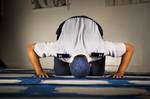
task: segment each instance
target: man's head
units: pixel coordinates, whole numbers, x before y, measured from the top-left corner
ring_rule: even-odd
[[[70,68],[72,75],[78,78],[80,78],[84,77],[88,75],[90,70],[90,65],[87,60],[86,56],[82,55],[79,55],[75,56],[75,57],[71,64],[70,63]]]

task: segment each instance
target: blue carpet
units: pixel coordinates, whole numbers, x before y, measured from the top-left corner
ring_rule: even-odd
[[[32,75],[28,77],[24,76],[20,76],[20,78],[17,73],[15,78],[15,76],[6,76],[9,74],[5,73],[4,76],[0,75],[0,98],[3,99],[1,98],[20,97],[33,98],[38,97],[36,98],[43,97],[88,97],[86,98],[93,97],[100,97],[104,99],[114,99],[119,98],[124,99],[128,98],[137,99],[145,99],[150,97],[150,76],[146,76],[136,75],[137,76],[131,75],[125,76],[124,78],[118,79],[111,78],[107,76],[94,76],[96,77],[89,76],[85,78],[80,79],[72,77],[73,76],[55,76],[47,78],[39,78],[33,75]],[[42,83],[42,81],[58,81],[62,83],[60,83]],[[119,94],[117,94],[117,90],[121,90],[123,92]],[[131,92],[124,91],[123,89],[130,89]],[[85,81],[89,81],[89,83],[90,84],[84,84],[83,82]],[[63,82],[67,82],[65,81],[71,81],[70,83],[64,84],[63,83]],[[15,81],[15,80],[19,82],[8,83],[10,82],[8,81]],[[82,83],[76,83],[76,81],[80,81]],[[92,81],[97,81],[94,83],[90,83]],[[101,82],[103,81],[105,83],[98,83],[96,82]],[[133,93],[132,90],[134,91],[134,90],[138,92]],[[95,90],[101,91],[98,93]],[[111,92],[113,93],[107,93],[107,91]],[[94,90],[96,92],[91,92]],[[103,90],[106,90],[106,93],[104,93],[105,91]],[[71,83],[74,82],[75,80],[75,83]],[[114,92],[115,90],[116,92],[116,93]],[[90,93],[90,94],[88,93],[89,91]]]

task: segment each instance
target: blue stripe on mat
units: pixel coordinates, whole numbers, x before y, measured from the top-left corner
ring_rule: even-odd
[[[12,80],[19,80],[22,82],[16,83],[0,83],[0,85],[37,85],[35,84],[40,85],[38,84],[43,85],[45,85],[41,83],[41,80],[60,80],[60,82],[63,82],[65,79],[65,81],[70,80],[76,81],[76,80],[80,81],[78,80],[83,81],[89,80],[93,81],[92,80],[102,81],[106,81],[110,84],[87,84],[89,85],[85,84],[87,85],[81,84],[69,84],[65,85],[61,84],[44,84],[47,85],[56,85],[71,86],[69,85],[74,86],[117,86],[115,87],[120,86],[125,86],[123,87],[128,86],[126,87],[130,86],[145,87],[143,86],[148,87],[150,87],[150,84],[138,84],[130,83],[129,81],[135,80],[140,81],[141,81],[141,79],[130,79],[132,78],[128,79],[127,78],[119,79],[105,78],[101,77],[95,78],[86,78],[82,79],[72,78],[59,77],[43,78],[43,79],[36,77],[4,77],[6,78],[2,77],[2,79],[0,76],[0,80],[7,80],[5,79],[9,80],[7,79]],[[143,82],[144,81],[150,81],[149,79],[142,79]]]
[[[77,93],[79,94],[75,93],[66,93],[56,92],[55,88],[59,87],[63,87],[62,86],[48,85],[35,85],[29,86],[31,85],[26,85],[24,86],[28,88],[27,89],[16,93],[0,93],[0,97],[5,97],[6,95],[6,97],[10,96],[8,97],[13,96],[27,96],[25,97],[30,96],[45,96],[43,97],[48,96],[56,96],[54,97],[58,96],[56,97],[68,96],[66,97],[73,96],[77,96],[75,97],[80,96],[97,96],[106,97],[105,95],[93,95],[89,94],[91,95],[85,94],[80,93],[82,94]],[[125,97],[130,96],[130,98],[132,97],[143,96],[139,94],[140,95],[118,95],[120,96],[114,95],[117,97],[123,97],[121,98]],[[144,89],[150,92],[150,88],[144,87],[143,87],[140,89]],[[103,87],[101,86],[98,88],[105,88],[107,87]],[[89,88],[93,88],[95,87],[87,87]],[[119,88],[125,88],[123,87],[119,86],[121,87]],[[96,89],[97,87],[95,86]],[[109,97],[111,96],[107,96],[108,97]],[[113,88],[112,86],[111,88]],[[114,88],[116,88],[115,86]]]
[[[138,85],[131,83],[130,83],[127,81],[134,80],[139,80],[150,81],[149,79],[145,79],[140,78],[140,79],[136,77],[137,78],[133,78],[127,79],[128,78],[119,79],[115,79],[104,77],[88,77],[83,79],[79,79],[71,77],[67,77],[57,76],[56,77],[44,78],[43,79],[36,77],[0,77],[0,80],[7,79],[12,80],[16,79],[17,80],[21,80],[21,83],[14,84],[10,84],[2,83],[0,84],[0,88],[5,87],[14,87],[14,90],[16,86],[28,88],[27,89],[19,91],[20,92],[12,93],[2,93],[2,90],[0,93],[0,97],[25,97],[43,97],[41,96],[48,97],[68,97],[99,97],[99,95],[91,95],[85,94],[87,95],[80,93],[82,94],[72,93],[64,93],[58,92],[54,89],[61,87],[75,87],[96,88],[136,88],[143,89],[149,92],[150,93],[150,85]],[[61,84],[40,84],[41,80],[60,80],[60,82],[66,80],[80,80],[82,81],[89,80],[106,81],[110,83],[108,84],[93,84],[85,85],[81,84],[75,85],[69,84],[65,85]],[[141,99],[141,97],[145,97],[143,99],[148,96],[143,96],[142,94],[140,95],[130,95],[112,96],[105,96],[101,95],[100,94],[101,98],[107,99],[112,98],[110,99],[115,98],[113,99],[119,98],[124,99],[128,98],[137,99]],[[150,95],[150,94],[148,94],[149,97]]]

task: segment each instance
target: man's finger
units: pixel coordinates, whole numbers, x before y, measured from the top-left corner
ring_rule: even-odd
[[[41,78],[41,75],[38,75],[39,78]]]
[[[114,73],[113,78],[119,78],[119,76],[115,74]]]
[[[114,75],[113,78],[123,78],[123,76],[118,75]]]
[[[42,74],[42,78],[45,78],[45,76],[46,75]]]
[[[39,78],[46,78],[44,77],[48,78],[49,77],[48,74],[44,72],[44,73],[38,75]]]
[[[113,78],[116,78],[116,75],[114,73]]]
[[[45,77],[48,78],[49,77],[47,73],[44,73]]]

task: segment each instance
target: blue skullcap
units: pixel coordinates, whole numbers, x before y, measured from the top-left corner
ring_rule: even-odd
[[[73,61],[70,65],[70,70],[73,76],[78,77],[76,78],[81,78],[87,76],[89,74],[90,68],[90,64],[88,63],[87,58],[83,55],[79,55],[75,56],[75,57]]]

